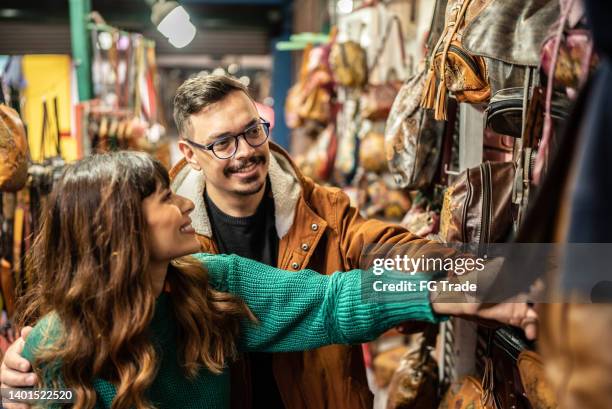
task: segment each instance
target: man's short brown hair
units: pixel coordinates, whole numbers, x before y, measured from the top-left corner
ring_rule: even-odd
[[[232,77],[224,75],[207,75],[205,76],[196,76],[185,81],[178,89],[174,99],[174,103],[173,116],[180,136],[185,138],[191,135],[192,127],[190,116],[206,107],[222,100],[228,95],[235,91],[241,91],[248,95],[248,90],[246,86],[238,80]]]

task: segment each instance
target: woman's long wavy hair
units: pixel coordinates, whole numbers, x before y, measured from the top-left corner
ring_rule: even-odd
[[[35,367],[56,367],[48,364],[61,363],[62,386],[75,389],[75,408],[94,408],[96,399],[93,383],[94,378],[105,379],[115,384],[117,391],[112,408],[151,408],[145,397],[145,391],[153,382],[157,369],[156,351],[151,342],[147,330],[153,316],[156,297],[147,267],[150,257],[142,202],[160,186],[169,187],[168,173],[161,164],[144,153],[119,152],[92,156],[69,166],[49,197],[41,229],[26,260],[26,264],[32,283],[26,296],[19,301],[19,326],[30,324],[52,312],[62,324],[59,339],[38,352]],[[193,378],[202,367],[218,374],[236,353],[236,340],[241,318],[255,319],[247,306],[233,295],[216,291],[208,286],[207,274],[195,258],[185,257],[172,263],[167,276],[176,321],[179,329],[178,340],[185,377]],[[39,372],[40,379],[44,379],[46,374]]]

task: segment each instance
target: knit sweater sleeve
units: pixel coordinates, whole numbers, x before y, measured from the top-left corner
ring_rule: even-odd
[[[241,348],[247,351],[260,351],[275,352],[313,349],[327,344],[349,344],[365,342],[375,338],[386,330],[408,320],[436,322],[438,318],[433,312],[430,304],[428,291],[419,291],[418,282],[425,279],[423,275],[413,275],[391,272],[386,272],[386,280],[400,279],[405,282],[415,282],[415,290],[403,293],[401,299],[386,300],[371,291],[373,275],[365,271],[357,270],[327,276],[308,270],[289,272],[233,255],[212,255],[201,253],[195,256],[203,263],[209,274],[209,283],[218,290],[229,292],[241,297],[259,320],[258,324],[243,321],[241,340]]]

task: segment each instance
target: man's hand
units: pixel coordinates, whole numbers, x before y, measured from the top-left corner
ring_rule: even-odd
[[[37,377],[32,371],[29,361],[21,356],[25,344],[25,340],[33,327],[24,327],[21,332],[21,337],[11,344],[4,356],[0,370],[0,374],[1,388],[9,388],[28,387],[35,386],[37,382]],[[31,405],[20,403],[5,403],[4,398],[2,404],[5,409],[29,409]]]
[[[538,323],[538,316],[534,308],[524,301],[524,296],[519,296],[502,303],[493,304],[469,303],[433,302],[432,307],[435,312],[439,314],[457,316],[466,319],[492,321],[503,324],[516,326],[523,329],[527,338],[533,340],[537,337]]]

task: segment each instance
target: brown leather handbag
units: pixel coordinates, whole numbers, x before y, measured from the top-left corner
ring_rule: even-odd
[[[521,382],[526,395],[533,409],[553,409],[557,408],[556,398],[553,390],[547,379],[541,357],[538,353],[527,350],[520,353],[518,360],[518,369],[520,373]]]
[[[431,55],[430,68],[421,103],[424,108],[435,109],[435,120],[446,120],[446,98],[449,90],[459,102],[480,103],[488,100],[490,96],[490,89],[487,79],[488,75],[485,60],[481,57],[470,54],[462,45],[463,32],[468,25],[487,5],[492,0],[450,0],[447,5],[445,21],[445,29]]]
[[[445,192],[440,224],[440,239],[448,243],[490,243],[504,241],[510,231],[513,219],[512,208],[512,191],[516,169],[515,162],[484,162],[480,166],[466,170],[458,178]]]
[[[439,379],[438,374],[438,366],[431,353],[434,348],[437,331],[435,326],[429,325],[426,329],[424,334],[415,336],[417,340],[415,345],[401,358],[399,366],[393,375],[389,387],[389,397],[387,402],[386,409],[427,409],[436,407],[438,401],[437,392]]]
[[[462,381],[451,384],[438,409],[498,409],[493,393],[493,369],[491,360],[487,359],[485,370],[482,381],[470,376],[465,377]]]
[[[438,167],[444,130],[444,123],[434,120],[433,113],[420,107],[420,101],[425,81],[425,71],[422,70],[404,84],[400,90],[394,102],[387,120],[385,131],[385,150],[389,168],[398,186],[411,189],[421,189],[430,185]]]
[[[23,188],[27,182],[28,172],[28,144],[24,126],[17,112],[3,103],[0,107],[0,191],[5,191],[14,192]]]

